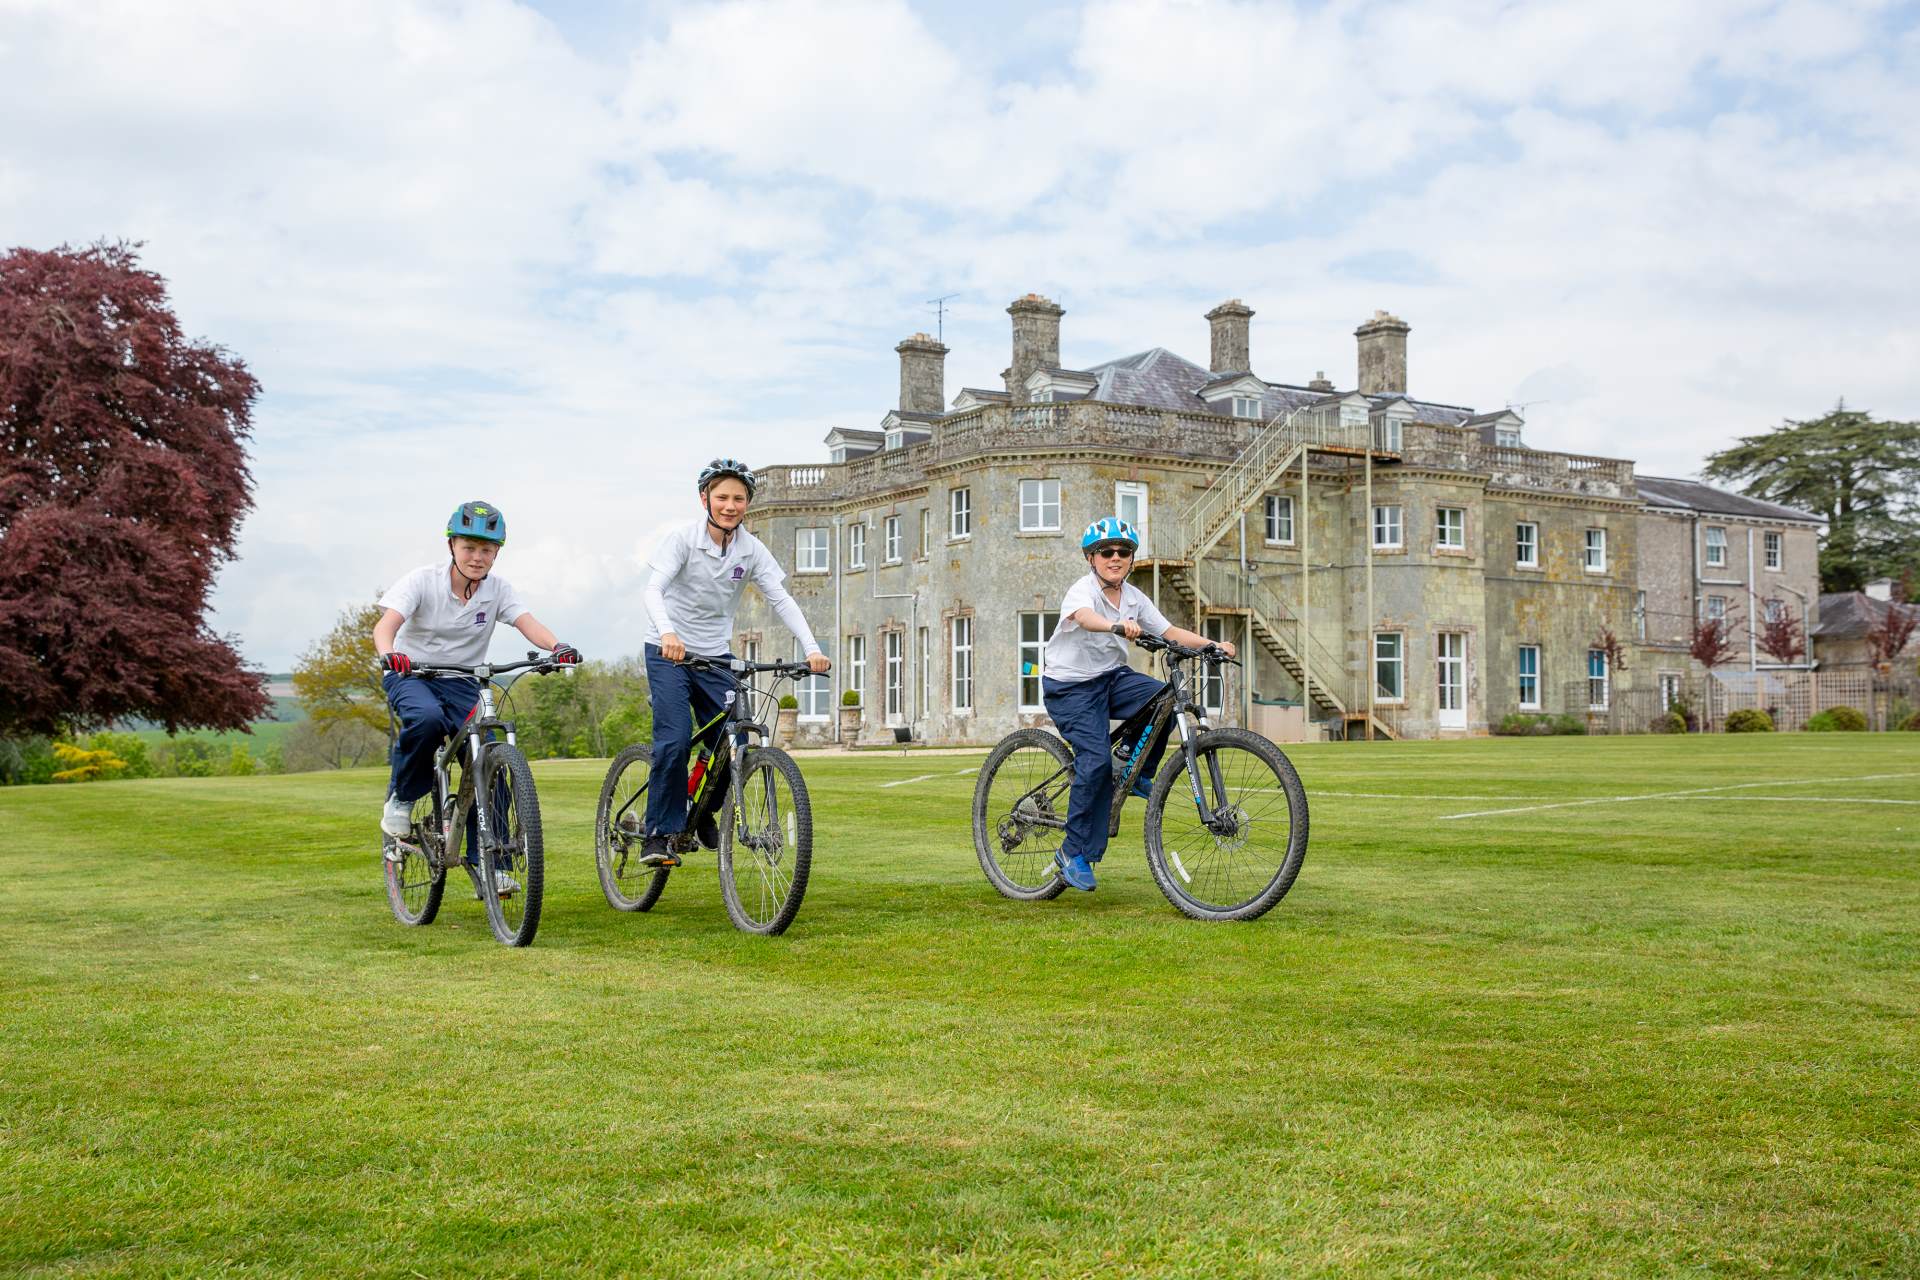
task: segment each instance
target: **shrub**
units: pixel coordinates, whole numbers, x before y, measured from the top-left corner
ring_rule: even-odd
[[[1569,713],[1564,713],[1553,717],[1551,731],[1554,735],[1573,736],[1581,736],[1588,734],[1588,725],[1582,717]]]
[[[1550,719],[1546,716],[1524,713],[1509,713],[1491,730],[1495,735],[1506,736],[1539,736],[1553,733],[1553,728]]]
[[[1648,731],[1657,734],[1683,734],[1688,731],[1686,719],[1679,710],[1671,710],[1651,720]]]
[[[1729,713],[1725,723],[1725,731],[1729,733],[1775,732],[1775,722],[1767,711],[1754,708],[1742,708]]]
[[[1899,727],[1901,731],[1920,732],[1920,711],[1915,711],[1902,722]]]
[[[1855,708],[1843,705],[1828,708],[1810,717],[1805,726],[1808,731],[1819,732],[1862,732],[1867,730],[1868,726],[1865,716]]]
[[[844,690],[841,699],[841,706],[846,707],[858,707],[860,703],[860,695],[858,690]]]
[[[798,699],[794,694],[788,693],[780,696],[778,706],[780,710],[798,710]]]

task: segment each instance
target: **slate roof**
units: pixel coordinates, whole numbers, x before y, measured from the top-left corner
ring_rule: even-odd
[[[1694,481],[1639,475],[1636,479],[1639,495],[1648,506],[1677,509],[1763,521],[1819,522],[1822,518],[1814,513],[1733,493]]]
[[[1814,635],[1832,639],[1863,639],[1882,624],[1891,607],[1890,602],[1878,600],[1858,591],[1834,593],[1822,593],[1819,598],[1819,622],[1811,629]]]
[[[1187,412],[1214,412],[1198,394],[1203,387],[1227,378],[1245,376],[1239,372],[1216,373],[1165,349],[1157,347],[1091,366],[1086,372],[1099,378],[1095,388],[1086,399]],[[1262,399],[1262,417],[1269,419],[1326,398],[1327,392],[1302,386],[1270,383]],[[1409,399],[1417,422],[1457,426],[1473,413],[1470,408],[1389,395],[1368,396],[1375,406],[1396,398]]]
[[[963,387],[961,391],[982,400],[1006,401],[1010,399],[1009,393],[1004,390],[997,390],[967,387]]]
[[[877,446],[884,441],[884,431],[870,430],[842,427],[836,427],[829,432],[829,437],[837,435],[848,443],[871,443]]]

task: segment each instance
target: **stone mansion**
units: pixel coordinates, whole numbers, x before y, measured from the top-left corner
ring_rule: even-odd
[[[1421,400],[1408,394],[1408,324],[1381,311],[1357,328],[1357,385],[1343,392],[1321,374],[1303,383],[1269,381],[1252,372],[1249,306],[1230,300],[1208,312],[1210,359],[1205,368],[1160,346],[1076,370],[1060,365],[1061,307],[1031,293],[1011,303],[1011,360],[1001,389],[966,388],[946,403],[944,345],[920,333],[899,343],[900,400],[874,430],[836,429],[826,437],[830,461],[766,466],[748,524],[784,562],[791,588],[836,668],[800,688],[802,741],[830,740],[844,690],[864,706],[862,741],[889,741],[903,727],[917,740],[986,745],[1020,725],[1045,722],[1039,678],[1061,595],[1083,568],[1077,536],[1095,517],[1116,512],[1146,532],[1134,579],[1176,623],[1238,644],[1245,665],[1204,691],[1224,722],[1247,722],[1260,704],[1293,703],[1332,735],[1426,737],[1482,733],[1510,712],[1603,708],[1625,683],[1680,687],[1695,619],[1719,612],[1734,620],[1744,666],[1762,664],[1744,620],[1782,609],[1811,626],[1819,523],[1815,516],[1685,481],[1638,477],[1630,460],[1529,449],[1521,415]],[[793,643],[753,592],[740,614],[734,652],[770,660]]]

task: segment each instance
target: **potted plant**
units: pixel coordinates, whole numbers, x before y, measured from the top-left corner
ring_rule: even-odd
[[[842,695],[839,717],[840,742],[844,746],[851,746],[858,740],[861,724],[861,714],[860,695],[857,690],[845,690]]]
[[[798,707],[797,697],[790,693],[781,696],[779,700],[775,730],[776,745],[784,749],[790,747],[797,733]]]

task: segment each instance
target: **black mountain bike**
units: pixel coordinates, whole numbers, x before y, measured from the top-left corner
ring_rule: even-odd
[[[402,840],[383,834],[383,862],[389,905],[400,923],[416,926],[432,923],[441,905],[448,869],[463,864],[482,902],[494,936],[509,947],[530,945],[540,921],[544,871],[541,819],[534,782],[527,760],[515,744],[514,724],[497,718],[493,679],[500,674],[522,671],[544,674],[572,669],[530,652],[528,661],[474,666],[414,665],[406,678],[470,678],[479,682],[479,699],[471,715],[435,756],[433,789],[414,803],[410,836]],[[476,863],[461,862],[469,814],[475,815],[479,848]],[[488,803],[476,805],[476,796],[488,796]],[[390,735],[396,725],[390,709]]]
[[[760,672],[797,680],[814,674],[805,663],[753,663],[742,660],[690,656],[684,661],[697,670],[726,670],[735,682],[720,712],[693,732],[694,749],[689,761],[687,830],[676,843],[676,852],[688,852],[700,845],[716,850],[722,896],[731,922],[744,932],[779,935],[792,923],[804,896],[810,869],[812,829],[810,800],[798,765],[786,752],[770,745],[749,745],[749,738],[770,739],[765,719],[772,711],[773,694],[756,689],[748,678]],[[596,815],[596,863],[603,892],[612,907],[627,912],[649,911],[665,887],[671,870],[640,863],[652,752],[650,742],[628,747],[614,758],[603,784]]]
[[[1205,921],[1249,921],[1266,913],[1289,891],[1301,867],[1308,841],[1308,805],[1298,775],[1279,747],[1260,735],[1237,727],[1209,728],[1193,696],[1187,665],[1196,660],[1219,666],[1236,663],[1215,646],[1194,649],[1144,635],[1134,643],[1165,655],[1168,688],[1110,734],[1115,788],[1109,818],[1109,836],[1117,835],[1121,811],[1154,748],[1177,730],[1180,747],[1151,789],[1144,822],[1148,866],[1159,889],[1178,910]],[[1006,897],[1032,901],[1052,899],[1064,890],[1054,859],[1064,837],[1073,772],[1071,747],[1052,732],[1033,728],[1018,730],[998,743],[979,772],[972,810],[976,853],[988,880]]]

